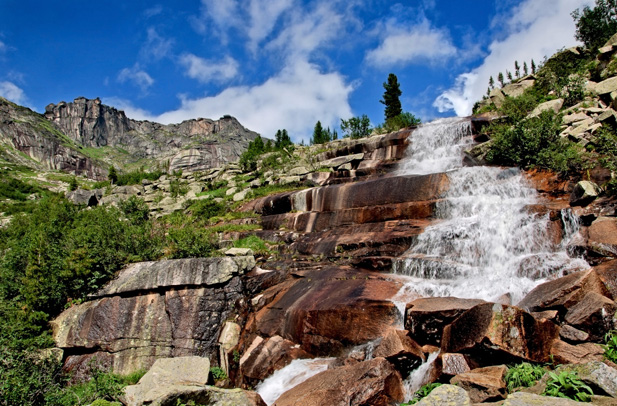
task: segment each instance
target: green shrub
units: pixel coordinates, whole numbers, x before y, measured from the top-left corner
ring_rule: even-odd
[[[249,248],[253,251],[255,255],[260,255],[262,256],[269,255],[271,252],[268,246],[264,240],[255,235],[251,235],[244,238],[238,240],[233,243],[234,247],[239,248]]]
[[[218,247],[215,236],[208,230],[199,227],[188,225],[172,228],[168,231],[168,235],[166,251],[167,256],[172,259],[185,258],[190,258],[207,257],[211,256]]]
[[[209,219],[216,216],[220,216],[225,214],[226,208],[224,204],[216,202],[212,199],[208,199],[204,200],[198,200],[194,202],[190,205],[188,209],[191,214],[195,217],[202,219]]]
[[[523,362],[514,366],[509,367],[505,376],[505,381],[509,392],[512,392],[516,388],[533,386],[546,372],[545,368],[537,365],[533,365],[527,362]]]
[[[617,331],[610,331],[605,337],[605,343],[607,344],[603,345],[604,351],[604,358],[605,358],[613,362],[617,362]]]
[[[583,402],[589,402],[593,393],[592,389],[582,381],[579,378],[576,372],[571,372],[563,371],[558,375],[553,372],[549,372],[549,379],[546,388],[542,394],[548,396],[572,399],[573,400]]]
[[[227,378],[227,375],[223,369],[219,367],[211,367],[210,370],[212,377],[215,381],[223,380]]]
[[[406,406],[415,404],[427,396],[436,388],[443,384],[435,382],[433,383],[429,383],[423,386],[418,390],[414,394],[412,398],[409,402],[400,404],[402,406]]]

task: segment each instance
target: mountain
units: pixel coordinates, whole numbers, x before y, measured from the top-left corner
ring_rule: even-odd
[[[1,154],[5,160],[38,169],[56,169],[96,178],[103,178],[109,165],[128,170],[156,165],[171,172],[180,170],[197,171],[219,166],[236,161],[249,144],[258,134],[243,127],[234,117],[224,116],[218,120],[200,118],[167,125],[154,122],[129,119],[124,112],[113,107],[102,104],[100,99],[88,99],[80,97],[71,102],[63,102],[48,105],[43,115],[0,98],[0,136]]]

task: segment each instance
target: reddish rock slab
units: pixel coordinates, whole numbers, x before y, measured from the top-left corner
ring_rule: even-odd
[[[403,401],[404,392],[400,375],[389,362],[382,358],[377,358],[348,366],[327,370],[312,377],[281,395],[272,406],[296,406],[317,405],[340,406],[388,406]]]
[[[567,342],[572,343],[577,343],[586,342],[589,338],[589,334],[586,332],[575,328],[567,324],[563,324],[560,329],[560,337]]]
[[[595,292],[589,292],[576,304],[569,309],[565,316],[565,321],[570,325],[580,330],[587,332],[591,341],[599,342],[604,340],[605,335],[615,327],[615,314],[617,310],[617,304],[612,300]]]
[[[450,380],[450,383],[458,386],[466,390],[470,397],[471,403],[477,403],[497,401],[506,398],[506,386],[504,378],[508,368],[504,365],[498,366],[491,366],[483,368],[479,368],[457,375]]]
[[[558,327],[550,321],[542,320],[537,320],[530,314],[517,307],[491,303],[482,303],[465,312],[444,329],[442,340],[442,351],[466,353],[482,365],[493,365],[497,363],[506,363],[523,360],[538,362],[548,362],[551,347],[553,342],[558,336]]]
[[[465,373],[471,371],[471,369],[468,363],[466,358],[463,354],[451,353],[440,353],[441,365],[441,374],[447,376],[453,376]]]
[[[455,319],[469,309],[481,303],[486,303],[482,300],[478,299],[463,299],[452,297],[436,297],[434,298],[421,298],[407,304],[405,318],[405,328],[409,331],[412,338],[421,345],[427,344],[440,346],[443,329]]]
[[[594,269],[608,290],[611,295],[605,295],[613,300],[617,299],[617,260],[610,260],[594,267]]]
[[[240,371],[243,376],[252,379],[260,381],[265,379],[275,371],[284,367],[295,359],[302,358],[310,358],[310,355],[301,349],[299,345],[294,343],[279,336],[274,336],[264,340],[262,339],[260,343],[245,354],[240,361]]]
[[[571,274],[539,285],[526,295],[517,306],[533,312],[538,312],[550,309],[556,309],[558,310],[570,308],[577,303],[589,292],[595,292],[602,295],[609,295],[609,292],[599,276],[592,268],[588,270],[576,272]]]
[[[425,361],[425,357],[421,347],[413,340],[409,336],[407,331],[392,329],[387,332],[385,336],[375,349],[373,355],[376,357],[382,357],[387,359],[401,374],[403,378],[406,378],[412,370],[416,369],[421,363]]]
[[[398,311],[392,302],[388,301],[399,289],[401,285],[380,274],[359,271],[346,268],[329,267],[321,270],[312,270],[295,274],[297,279],[287,284],[270,288],[264,294],[269,296],[271,290],[276,293],[274,299],[257,313],[247,327],[250,333],[255,333],[265,337],[277,335],[300,344],[304,350],[313,355],[338,355],[344,347],[364,343],[384,335],[397,321]]]
[[[617,219],[609,217],[598,217],[588,228],[588,245],[596,252],[609,256],[617,256]]]
[[[599,344],[593,343],[586,343],[574,345],[568,343],[561,340],[558,340],[553,343],[551,350],[551,354],[555,363],[560,364],[577,364],[584,363],[595,360],[602,361],[604,352],[604,349]]]

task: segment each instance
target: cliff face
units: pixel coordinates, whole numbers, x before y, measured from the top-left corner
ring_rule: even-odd
[[[235,162],[257,134],[245,128],[233,117],[225,116],[218,120],[200,118],[188,120],[178,124],[165,125],[148,121],[138,121],[127,118],[124,112],[102,104],[99,98],[93,100],[80,97],[69,103],[63,102],[56,104],[51,104],[46,107],[45,117],[65,133],[71,140],[86,147],[117,147],[129,153],[125,163],[145,158],[170,163],[170,171],[180,170],[195,171],[223,165],[230,162]]]
[[[91,178],[98,178],[103,176],[104,170],[93,160],[79,151],[79,147],[62,133],[54,124],[49,122],[41,115],[27,108],[16,105],[0,97],[0,155],[3,159],[40,170],[48,169],[57,170],[82,174]]]

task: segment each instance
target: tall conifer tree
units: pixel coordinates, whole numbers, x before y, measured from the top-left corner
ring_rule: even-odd
[[[382,83],[385,90],[383,95],[383,99],[379,101],[385,105],[385,120],[387,121],[401,114],[402,112],[402,107],[399,98],[402,93],[396,74],[390,73],[387,82]]]

